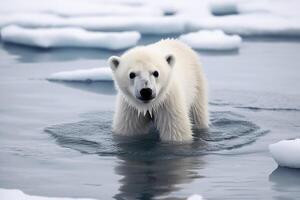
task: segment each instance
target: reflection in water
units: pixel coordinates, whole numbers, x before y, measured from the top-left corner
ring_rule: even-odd
[[[113,113],[109,111],[104,112],[85,114],[83,117],[88,119],[79,122],[55,125],[45,129],[46,132],[52,135],[61,146],[77,150],[83,153],[96,154],[103,156],[107,155],[139,157],[141,159],[150,158],[155,159],[184,157],[189,156],[198,156],[211,153],[216,153],[217,151],[238,148],[255,142],[257,138],[265,134],[267,132],[262,130],[256,125],[246,120],[242,116],[229,112],[211,112],[211,125],[209,130],[205,130],[197,131],[194,135],[194,142],[187,144],[173,144],[160,142],[157,132],[154,129],[150,134],[133,137],[129,137],[113,136],[111,131],[112,117]]]
[[[294,199],[300,199],[299,193],[300,187],[300,169],[295,169],[283,167],[279,167],[273,171],[269,176],[269,181],[273,183],[272,187],[274,191],[277,191],[281,194],[275,197],[277,199],[292,199],[291,196]],[[288,197],[283,196],[286,194]],[[281,192],[284,191],[284,193]]]
[[[180,189],[180,184],[190,183],[197,178],[202,178],[198,174],[196,169],[202,168],[204,164],[204,161],[199,161],[199,157],[193,157],[170,159],[137,159],[120,156],[117,157],[121,160],[118,165],[115,169],[116,173],[122,176],[122,177],[119,181],[121,185],[119,189],[119,193],[113,197],[118,200],[132,199],[145,200],[156,199],[159,197],[169,194],[169,193]]]
[[[74,123],[56,125],[46,128],[45,131],[55,138],[57,142],[60,146],[73,149],[85,154],[96,154],[100,156],[116,156],[119,160],[119,164],[116,168],[116,173],[122,176],[120,183],[119,193],[115,195],[115,199],[156,199],[169,193],[180,189],[180,184],[188,183],[197,178],[201,178],[196,171],[203,166],[204,161],[200,160],[203,155],[213,153],[215,154],[222,150],[238,148],[254,142],[257,138],[265,133],[256,125],[248,121],[242,116],[229,112],[212,112],[210,129],[196,132],[194,136],[194,142],[187,144],[174,144],[160,142],[157,131],[153,130],[149,134],[135,137],[114,136],[111,131],[112,116],[112,112],[108,111],[106,112],[98,112],[86,114],[82,116],[85,120]]]

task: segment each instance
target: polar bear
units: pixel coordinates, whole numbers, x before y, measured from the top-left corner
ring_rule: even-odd
[[[145,134],[149,132],[150,126],[152,123],[159,132],[160,139],[163,141],[183,142],[192,140],[192,123],[196,129],[207,128],[209,123],[208,102],[206,82],[205,76],[199,63],[198,56],[191,48],[179,41],[174,39],[167,39],[145,46],[136,47],[125,52],[121,57],[113,56],[109,58],[108,63],[112,70],[116,87],[118,91],[116,109],[113,122],[113,132],[117,134],[126,135]]]

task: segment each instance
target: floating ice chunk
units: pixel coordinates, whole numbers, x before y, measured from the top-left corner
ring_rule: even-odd
[[[227,33],[242,35],[259,35],[300,36],[300,16],[299,11],[300,1],[294,0],[283,1],[259,0],[248,1],[244,0],[209,0],[209,9],[213,15],[226,15],[224,16],[219,16],[207,15],[206,17],[192,18],[194,17],[187,18],[187,29],[190,30],[211,29],[209,30],[220,29]]]
[[[160,17],[154,16],[141,16],[137,17],[133,16],[109,16],[101,17],[97,16],[91,17],[62,17],[50,14],[36,14],[21,13],[17,14],[0,14],[0,28],[9,25],[17,25],[25,27],[36,28],[45,27],[80,27],[88,30],[99,31],[137,31],[141,33],[148,34],[160,34],[181,33],[185,31],[185,19],[181,17],[171,16],[166,17],[164,16]]]
[[[81,198],[67,198],[51,197],[37,196],[33,196],[26,194],[23,192],[19,190],[13,189],[0,189],[0,195],[1,199],[6,200],[91,200],[93,199]]]
[[[204,199],[201,195],[195,194],[194,194],[190,196],[186,199],[189,200],[204,200]]]
[[[111,69],[107,67],[102,67],[104,68],[97,68],[81,70],[67,71],[55,73],[48,77],[47,79],[51,81],[76,81],[83,82],[102,81],[110,81],[112,80],[112,76]]]
[[[292,140],[283,140],[274,144],[269,145],[269,149],[273,157],[278,164],[279,165],[283,167],[298,168],[300,168],[300,139],[296,139]]]
[[[279,16],[271,14],[265,13],[251,13],[249,14],[231,15],[219,17],[209,17],[205,19],[201,20],[196,20],[190,19],[187,26],[191,30],[208,29],[212,30],[213,29],[220,29],[227,33],[233,34],[244,35],[277,35],[296,36],[300,36],[300,24],[298,20],[290,18],[286,18]]]
[[[103,32],[92,32],[79,28],[46,28],[32,29],[24,28],[16,26],[9,26],[1,29],[1,39],[6,42],[38,47],[44,48],[59,47],[75,47],[98,48],[109,49],[113,50],[129,48],[130,47],[135,46],[140,38],[140,34],[137,32],[123,32],[119,33]]]
[[[219,30],[210,31],[204,30],[202,30],[197,32],[185,34],[180,36],[179,39],[187,44],[193,48],[197,49],[212,50],[230,50],[237,49],[240,47],[242,40],[240,36],[236,35],[226,35],[223,31]]]

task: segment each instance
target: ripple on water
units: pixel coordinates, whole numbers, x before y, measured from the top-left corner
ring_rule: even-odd
[[[54,137],[60,146],[76,150],[86,154],[97,154],[101,156],[112,155],[119,155],[133,157],[139,157],[145,159],[162,158],[169,158],[185,156],[194,156],[212,153],[216,153],[217,151],[235,149],[253,143],[260,136],[267,132],[262,130],[258,126],[251,122],[246,120],[243,116],[230,112],[215,112],[211,113],[211,127],[207,130],[194,131],[194,141],[190,144],[174,144],[160,142],[157,131],[153,130],[150,134],[144,136],[130,137],[117,137],[112,134],[111,130],[112,116],[113,112],[100,112],[85,115],[85,120],[73,123],[69,123],[56,125],[46,128],[45,131]]]

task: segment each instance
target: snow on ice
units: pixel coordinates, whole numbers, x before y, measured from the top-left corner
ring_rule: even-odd
[[[47,79],[51,81],[76,81],[83,82],[102,81],[111,81],[112,79],[112,73],[110,68],[108,67],[104,67],[102,68],[97,68],[80,70],[68,71],[66,71],[55,73],[49,76]]]
[[[185,20],[181,17],[170,16],[166,17],[148,16],[141,16],[137,17],[131,16],[100,16],[78,17],[63,17],[51,14],[33,13],[30,14],[26,13],[17,13],[15,14],[4,14],[0,15],[0,27],[4,27],[8,25],[17,25],[30,28],[37,28],[44,27],[42,28],[61,27],[80,27],[88,30],[97,31],[137,31],[144,34],[164,34],[181,33],[185,31]]]
[[[237,49],[240,47],[242,40],[240,36],[236,35],[228,35],[223,32],[224,31],[218,30],[209,31],[207,30],[204,30],[200,31],[186,34],[179,37],[179,39],[187,44],[193,48],[197,49],[212,50],[230,50]]]
[[[253,35],[268,35],[291,36],[300,36],[300,21],[282,17],[267,13],[257,13],[253,14],[249,14],[235,15],[231,15],[219,17],[210,17],[205,19],[197,20],[191,20],[189,26],[188,24],[189,29],[193,30],[204,29],[220,29],[227,33],[232,34],[236,34],[248,36]]]
[[[300,36],[300,15],[298,9],[300,5],[300,1],[294,0],[289,0],[285,1],[281,0],[256,0],[250,1],[228,0],[206,0],[202,1],[192,0],[185,1],[175,0],[157,1],[143,0],[124,0],[126,1],[114,0],[110,1],[104,0],[94,1],[72,0],[65,0],[61,1],[55,0],[46,3],[35,0],[26,1],[26,3],[20,0],[0,1],[0,26],[2,29],[6,26],[11,25],[16,25],[29,28],[54,28],[77,27],[92,31],[136,31],[142,34],[155,34],[159,35],[178,34],[185,34],[192,31],[207,30],[221,30],[228,34],[236,34],[244,36],[261,35],[290,36]],[[165,16],[166,13],[172,13],[172,16]],[[198,43],[199,37],[192,43]]]
[[[48,28],[50,29],[42,28],[34,29],[24,28],[12,25],[4,28],[1,31],[1,37],[3,41],[12,43],[39,47],[43,48],[60,47],[80,47],[97,48],[108,49],[112,50],[125,49],[130,47],[135,46],[140,38],[140,34],[137,32],[120,32],[116,33],[106,32],[92,32],[79,28]]]

